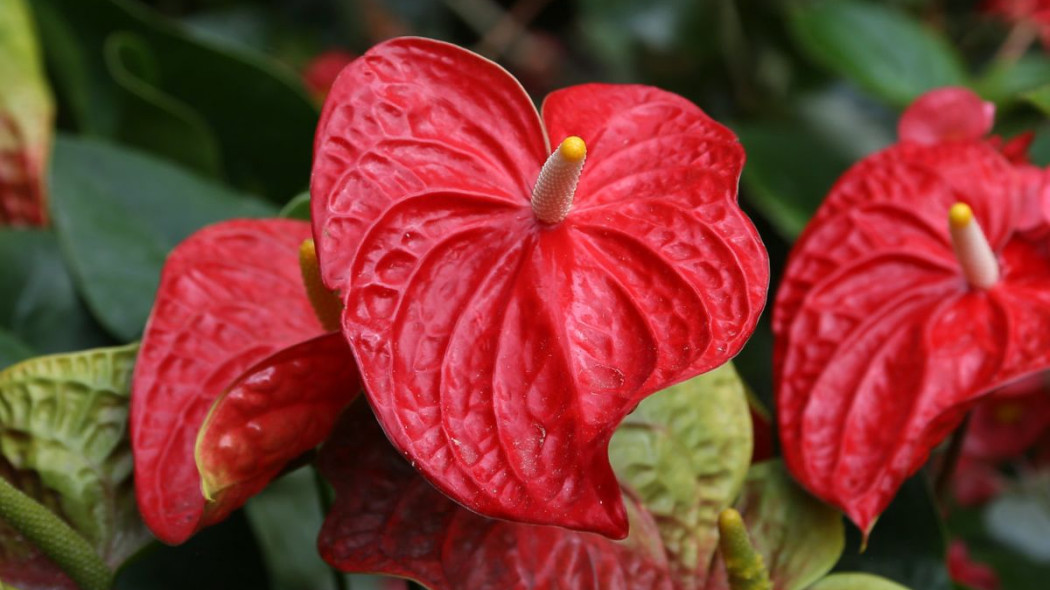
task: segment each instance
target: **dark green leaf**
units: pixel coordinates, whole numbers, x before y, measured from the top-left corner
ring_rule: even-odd
[[[946,547],[944,527],[924,475],[920,474],[906,481],[889,507],[878,519],[864,552],[860,553],[860,534],[853,526],[848,529],[847,548],[836,568],[839,572],[859,571],[880,575],[911,588],[925,590],[948,590],[952,587],[946,569]]]
[[[150,85],[198,113],[219,139],[226,175],[236,186],[279,200],[302,189],[308,182],[317,109],[293,74],[262,56],[204,42],[185,32],[183,28],[146,7],[130,0],[34,0],[33,7],[41,19],[50,22],[42,32],[49,51],[49,59],[54,75],[84,130],[112,137],[117,136],[121,117],[118,108],[121,88],[107,73],[103,47],[113,33],[127,31],[136,34],[150,49],[156,64],[156,78]]]
[[[335,575],[350,581],[348,587],[354,590],[378,590],[383,587],[376,576],[342,574],[334,570],[321,559],[316,548],[316,538],[324,519],[317,485],[328,485],[316,477],[312,467],[300,469],[274,481],[245,505],[245,512],[260,544],[272,582],[271,590],[336,590]]]
[[[794,4],[789,16],[792,30],[800,46],[815,60],[838,74],[850,79],[881,98],[899,107],[905,106],[922,93],[936,87],[967,84],[967,78],[959,56],[941,33],[925,26],[907,14],[890,6],[858,0],[823,1]]]
[[[0,328],[0,370],[1,370],[11,365],[34,356],[35,353],[24,343],[15,336],[6,330]]]
[[[127,436],[127,420],[131,376],[138,345],[30,359],[0,372],[0,474],[29,496],[60,516],[88,541],[111,567],[120,564],[148,540],[148,533],[138,516],[133,489],[131,451]],[[6,560],[18,555],[28,563],[39,564],[35,551],[7,529],[0,536],[4,540],[2,554]]]
[[[657,521],[675,576],[679,579],[705,579],[718,541],[717,518],[721,510],[729,506],[742,485],[751,456],[751,424],[744,387],[730,362],[719,368],[667,389],[645,399],[619,426],[610,445],[610,460],[622,484],[634,491]]]
[[[976,88],[983,98],[998,103],[1009,102],[1018,99],[1020,94],[1046,84],[1050,83],[1050,59],[1043,55],[1028,54],[1013,62],[1006,63],[996,62],[988,69],[976,83]]]
[[[222,176],[221,156],[218,141],[206,122],[195,111],[176,99],[166,94],[157,87],[160,75],[155,56],[147,43],[135,34],[125,32],[112,34],[105,43],[106,62],[109,72],[118,85],[117,98],[122,102],[115,134],[121,142],[168,158],[203,175],[218,178]]]
[[[112,344],[112,340],[92,316],[78,296],[68,269],[62,258],[56,237],[53,232],[37,230],[0,230],[0,325],[38,353],[68,352]]]
[[[802,231],[836,180],[849,167],[849,162],[804,124],[799,122],[775,123],[774,122],[735,125],[734,129],[745,147],[748,159],[742,177],[746,190],[744,196],[786,239],[793,240]]]
[[[95,316],[116,336],[126,341],[134,339],[140,334],[150,310],[164,260],[168,251],[191,233],[208,224],[228,218],[273,215],[272,209],[260,202],[210,183],[170,164],[136,152],[95,141],[60,138],[56,145],[52,174],[53,216],[61,245],[82,293]]]
[[[1045,115],[1050,116],[1050,84],[1046,84],[1028,92],[1024,96],[1025,99],[1042,111]]]

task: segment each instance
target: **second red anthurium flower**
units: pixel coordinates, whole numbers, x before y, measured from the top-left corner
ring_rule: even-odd
[[[965,89],[941,89],[919,99],[900,120],[901,142],[856,164],[837,183],[793,249],[774,308],[775,362],[779,424],[784,456],[798,480],[818,496],[844,509],[854,522],[867,534],[899,488],[983,395],[1018,378],[1050,367],[1050,247],[1046,241],[1047,219],[1042,214],[1042,176],[1007,159],[985,135],[992,125],[992,108]]]
[[[623,537],[628,529],[621,493],[607,457],[607,444],[616,426],[646,395],[722,364],[738,352],[752,332],[764,303],[768,280],[767,256],[753,226],[735,202],[744,153],[735,136],[684,98],[650,87],[589,84],[557,91],[545,99],[541,118],[521,86],[498,65],[451,45],[423,39],[398,39],[378,45],[343,71],[330,92],[318,130],[311,187],[314,230],[323,281],[345,300],[342,327],[359,366],[367,395],[388,437],[433,484],[458,502],[482,514],[533,523],[554,524]]]

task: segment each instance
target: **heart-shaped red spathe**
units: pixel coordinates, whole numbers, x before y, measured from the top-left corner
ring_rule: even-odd
[[[1016,232],[1023,185],[1015,168],[982,140],[925,144],[901,143],[860,162],[840,179],[793,249],[774,308],[775,366],[779,422],[784,454],[795,476],[814,493],[844,510],[867,533],[903,481],[923,464],[931,449],[946,437],[980,396],[999,385],[1050,366],[1050,247],[1031,233]],[[997,255],[1002,274],[999,283],[986,291],[969,287],[953,252],[948,229],[948,210],[955,202],[968,203]]]
[[[208,501],[205,510],[205,522],[216,522],[223,519],[260,491],[294,459],[316,447],[328,436],[341,412],[359,393],[357,372],[344,338],[337,332],[331,332],[277,352],[245,372],[216,399],[199,431],[195,449],[195,457],[202,484],[201,488]]]
[[[435,590],[507,588],[511,587],[623,589],[639,588],[671,590],[672,584],[669,567],[654,519],[640,504],[632,500],[632,531],[627,541],[613,541],[602,536],[554,527],[529,525],[485,518],[466,510],[436,490],[391,447],[366,404],[358,402],[344,414],[333,436],[322,448],[318,465],[337,493],[318,540],[320,554],[332,566],[347,572],[372,572],[407,577]]]
[[[198,431],[214,401],[250,368],[260,372],[278,370],[264,360],[285,348],[324,333],[308,301],[301,281],[298,259],[299,244],[310,236],[308,223],[286,220],[237,220],[214,225],[195,233],[173,250],[165,265],[153,310],[145,331],[133,379],[130,423],[139,509],[146,523],[158,538],[169,543],[182,543],[200,527],[215,521],[204,518],[205,504],[193,451]]]
[[[752,225],[735,203],[744,154],[734,135],[681,97],[647,86],[582,85],[555,92],[545,100],[542,121],[521,86],[497,65],[458,47],[422,39],[399,39],[378,45],[343,71],[329,95],[318,130],[312,184],[314,232],[324,281],[345,298],[343,328],[357,359],[367,394],[389,438],[437,487],[465,506],[487,515],[540,524],[555,524],[622,537],[628,528],[619,489],[607,459],[607,442],[621,418],[649,393],[720,365],[737,353],[751,333],[762,308],[768,281],[767,255]],[[580,136],[589,148],[572,209],[564,222],[548,226],[536,220],[529,206],[532,187],[553,143],[572,135]]]

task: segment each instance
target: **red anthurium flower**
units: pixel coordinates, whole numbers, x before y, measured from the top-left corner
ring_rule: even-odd
[[[1019,25],[1030,28],[1033,34],[1038,35],[1045,48],[1050,46],[1050,1],[1046,0],[986,0],[983,5],[983,10],[989,14],[997,16],[1014,25]]]
[[[225,222],[203,229],[180,244],[167,259],[152,314],[145,331],[133,381],[130,425],[134,455],[138,504],[144,520],[158,538],[169,543],[181,543],[201,527],[221,520],[274,477],[290,460],[320,443],[327,435],[339,412],[358,391],[356,372],[341,334],[325,334],[309,303],[300,274],[299,245],[310,236],[308,223],[285,220],[247,220]],[[198,435],[206,418],[210,428]]]
[[[319,100],[323,100],[337,77],[344,67],[354,59],[354,55],[342,50],[328,50],[314,57],[306,66],[302,72],[302,80],[307,89]]]
[[[338,494],[317,541],[323,558],[338,569],[354,572],[375,572],[414,579],[434,590],[506,588],[513,587],[595,589],[672,589],[669,565],[653,517],[630,499],[632,528],[628,541],[617,542],[599,535],[548,526],[537,526],[485,518],[463,508],[433,488],[388,443],[367,404],[357,403],[347,412],[320,454],[320,467]]]
[[[775,363],[780,429],[785,457],[797,478],[819,497],[839,506],[867,533],[905,478],[920,467],[929,454],[982,395],[1024,375],[1050,367],[1050,246],[1034,232],[1018,232],[1025,184],[1018,170],[987,142],[968,134],[964,139],[929,142],[904,141],[858,163],[839,180],[793,249],[774,310]]]
[[[976,590],[997,590],[1001,587],[998,577],[994,570],[985,564],[976,562],[970,558],[968,549],[964,542],[958,539],[951,542],[948,553],[947,564],[949,574],[953,581],[967,586]]]
[[[984,460],[999,461],[1017,457],[1035,444],[1050,427],[1050,392],[1045,375],[1036,375],[999,390],[982,401],[974,409],[967,429],[962,451],[967,456]]]
[[[944,141],[961,140],[976,140],[982,138],[991,130],[994,120],[995,107],[993,103],[984,101],[969,89],[958,87],[947,87],[929,91],[915,100],[901,117],[898,127],[898,135],[902,142],[933,144]]]
[[[964,454],[959,457],[952,474],[952,493],[957,504],[964,507],[970,507],[982,505],[1002,493],[1006,487],[1007,481],[992,462],[975,458]]]
[[[469,508],[487,515],[535,523],[550,523],[623,537],[627,530],[626,512],[605,449],[616,424],[646,395],[724,363],[744,345],[761,311],[768,281],[767,257],[757,234],[735,200],[744,154],[734,135],[680,96],[645,86],[582,85],[555,92],[544,101],[542,119],[519,84],[497,65],[458,47],[423,39],[397,39],[377,46],[346,68],[332,88],[319,125],[311,185],[314,231],[324,282],[344,297],[343,330],[356,357],[368,396],[389,438],[439,489]]]

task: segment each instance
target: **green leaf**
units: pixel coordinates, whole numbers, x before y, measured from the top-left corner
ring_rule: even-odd
[[[132,33],[124,32],[111,35],[105,42],[105,57],[108,70],[119,87],[118,97],[122,105],[115,135],[121,142],[170,159],[200,174],[218,179],[222,177],[221,156],[217,138],[199,114],[180,101],[168,95],[158,88],[160,73],[152,50],[143,38]]]
[[[345,576],[332,569],[321,559],[316,547],[316,538],[324,519],[319,500],[318,485],[327,485],[316,477],[312,467],[305,467],[275,480],[245,505],[245,512],[258,539],[267,564],[272,582],[271,590],[337,590],[334,576]]]
[[[977,91],[984,99],[999,103],[1006,103],[1018,99],[1022,93],[1036,88],[1050,81],[1050,59],[1042,55],[1028,54],[1013,62],[993,62],[992,66],[987,69],[975,85]]]
[[[622,484],[635,492],[656,520],[672,566],[672,574],[679,580],[704,580],[718,543],[717,519],[720,512],[731,504],[744,480],[751,454],[751,423],[743,384],[730,362],[719,368],[653,395],[641,402],[636,410],[625,419],[614,435],[610,447],[610,460]]]
[[[69,271],[62,258],[56,237],[51,231],[0,229],[0,328],[5,328],[36,352],[45,354],[78,350],[114,344],[79,298]]]
[[[745,148],[748,160],[741,177],[746,189],[744,196],[786,239],[793,240],[800,234],[836,180],[851,163],[801,121],[776,123],[768,122],[735,125],[734,128]]]
[[[0,225],[13,224],[42,224],[46,219],[44,172],[52,136],[53,102],[45,78],[33,21],[24,0],[4,0],[0,5],[0,164]]]
[[[841,515],[834,509],[811,496],[793,481],[780,461],[772,460],[751,467],[736,507],[743,516],[755,548],[763,557],[778,590],[802,590],[825,575],[836,563],[843,551],[845,536]]]
[[[161,270],[167,252],[188,235],[205,225],[228,218],[273,215],[273,210],[265,204],[206,181],[182,169],[140,153],[95,141],[58,138],[52,170],[53,216],[61,247],[89,307],[98,320],[118,338],[129,342],[139,336],[151,309]]]
[[[960,57],[941,33],[925,26],[894,7],[858,0],[823,1],[808,3],[795,3],[789,15],[791,29],[799,45],[815,60],[836,73],[853,81],[877,96],[899,107],[905,106],[925,91],[941,86],[966,85],[967,79]]]
[[[3,369],[13,364],[31,357],[35,354],[28,345],[24,343],[15,336],[4,329],[0,329],[0,369]]]
[[[829,576],[821,580],[808,590],[909,590],[896,583],[881,577],[862,573],[842,573]]]
[[[711,56],[719,47],[719,36],[713,33],[712,23],[717,15],[715,3],[686,0],[653,0],[646,2],[627,0],[581,0],[579,4],[579,28],[595,59],[601,60],[615,78],[627,81],[638,76],[633,66],[638,59],[648,53],[671,55],[677,60]],[[697,34],[701,29],[705,34]]]
[[[1023,98],[1036,107],[1046,115],[1050,117],[1050,84],[1046,84],[1035,89],[1023,95]]]
[[[283,207],[278,215],[283,218],[296,219],[306,221],[310,221],[311,217],[310,198],[309,192],[303,192],[294,197]]]
[[[0,474],[20,490],[61,517],[79,533],[111,567],[120,564],[146,542],[149,536],[137,513],[133,489],[131,449],[126,435],[131,376],[138,345],[30,359],[0,372]],[[5,560],[17,556],[31,564],[39,564],[35,551],[6,529],[0,535]],[[16,576],[11,582],[22,584]]]
[[[319,113],[295,75],[263,56],[205,42],[186,32],[182,27],[145,6],[129,0],[34,0],[33,7],[48,26],[42,31],[52,71],[82,130],[110,137],[117,136],[121,118],[118,83],[106,71],[104,45],[113,33],[128,31],[147,44],[156,63],[156,75],[150,85],[199,114],[218,137],[226,175],[238,188],[262,194],[279,202],[307,185],[311,162],[313,135]]]
[[[910,588],[925,590],[948,590],[952,588],[946,567],[946,542],[943,524],[924,475],[920,473],[905,482],[888,508],[880,517],[871,534],[866,550],[860,551],[860,533],[853,527],[848,528],[847,549],[836,567],[837,572],[859,571],[880,575]]]

